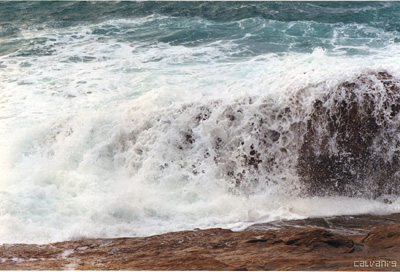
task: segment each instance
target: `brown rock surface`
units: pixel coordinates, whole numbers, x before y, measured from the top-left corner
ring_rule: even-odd
[[[308,193],[312,195],[333,195],[362,196],[375,198],[387,194],[398,194],[400,190],[400,176],[398,170],[400,166],[400,154],[397,150],[400,145],[397,136],[400,130],[398,114],[400,110],[400,80],[385,72],[369,74],[363,74],[352,81],[346,81],[314,103],[313,112],[307,122],[307,129],[299,155],[297,168],[300,178],[307,187]]]
[[[337,234],[348,236],[354,236],[365,235],[370,231],[380,226],[396,224],[400,224],[400,213],[392,213],[394,214],[380,215],[363,214],[357,215],[348,215],[324,217],[308,218],[304,219],[281,221],[281,220],[264,223],[260,223],[249,226],[246,230],[251,231],[256,231],[272,229],[277,229],[298,227],[305,228],[305,227],[312,228],[322,228]]]
[[[276,230],[250,231],[235,232],[223,229],[212,229],[176,232],[148,237],[134,238],[100,239],[91,239],[56,243],[43,245],[25,244],[4,245],[0,246],[0,269],[9,270],[13,269],[24,270],[37,269],[52,270],[64,270],[68,269],[91,270],[400,270],[400,224],[393,224],[376,228],[364,235],[354,236],[347,236],[336,234],[324,229],[308,227],[296,228],[284,228]],[[369,265],[374,267],[360,267],[360,265]],[[393,267],[396,260],[398,267]],[[354,267],[354,262],[357,262],[358,267]]]

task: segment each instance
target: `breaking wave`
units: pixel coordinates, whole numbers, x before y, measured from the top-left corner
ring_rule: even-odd
[[[19,3],[1,4],[0,17],[8,20],[0,31],[0,145],[0,243],[42,243],[87,237],[141,236],[194,228],[224,227],[238,230],[256,222],[366,213],[380,214],[400,211],[399,189],[400,70],[397,66],[400,56],[397,20],[385,25],[378,15],[398,16],[396,3],[308,3],[301,7],[296,3],[237,3],[230,8],[223,3],[196,3],[192,6],[163,3],[155,8],[153,2],[121,3],[49,3],[29,3],[31,14]],[[338,14],[337,21],[330,20],[332,13]],[[65,18],[56,11],[62,7]],[[32,22],[29,26],[20,17]]]

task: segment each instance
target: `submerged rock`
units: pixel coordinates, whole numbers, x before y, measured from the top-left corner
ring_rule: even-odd
[[[300,179],[305,185],[308,194],[321,196],[328,195],[363,196],[376,198],[383,195],[400,193],[400,115],[400,80],[385,72],[380,72],[360,76],[353,81],[348,81],[341,84],[334,90],[314,102],[313,111],[307,122],[307,130],[299,154],[297,169]]]

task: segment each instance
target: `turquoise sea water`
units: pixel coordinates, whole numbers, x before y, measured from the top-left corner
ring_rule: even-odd
[[[60,43],[53,44],[50,37],[40,33],[41,30],[60,32],[69,28],[86,26],[90,28],[90,34],[103,41],[117,39],[121,42],[132,43],[144,42],[149,46],[153,43],[167,43],[173,46],[201,47],[214,43],[231,43],[235,50],[228,55],[239,58],[271,53],[299,52],[310,53],[315,47],[320,47],[332,54],[368,54],[372,50],[398,43],[400,6],[397,2],[248,2],[80,2],[38,2],[2,2],[0,11],[1,27],[0,36],[3,40],[0,51],[1,55],[19,52],[18,55],[51,55]],[[28,30],[38,30],[33,40],[24,38],[23,33]],[[135,24],[135,28],[125,25],[115,24],[119,20],[127,20]],[[84,37],[76,36],[70,38],[81,39]]]

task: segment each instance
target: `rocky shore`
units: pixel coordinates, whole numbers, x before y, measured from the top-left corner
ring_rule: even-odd
[[[5,270],[155,270],[372,270],[400,270],[400,213],[384,216],[347,216],[289,221],[255,225],[243,231],[239,232],[223,229],[213,229],[176,232],[147,237],[106,239],[90,239],[41,245],[29,244],[7,244],[0,246],[0,269]]]

